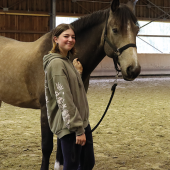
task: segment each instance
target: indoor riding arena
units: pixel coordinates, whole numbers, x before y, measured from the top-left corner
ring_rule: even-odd
[[[131,2],[134,6],[134,12],[138,20],[140,30],[136,37],[136,41],[138,61],[141,67],[140,75],[132,81],[128,81],[124,80],[121,71],[117,76],[113,60],[107,56],[99,63],[90,76],[89,87],[87,92],[90,114],[90,122],[91,128],[95,127],[104,113],[112,93],[111,89],[114,84],[117,83],[115,92],[109,108],[104,118],[96,130],[92,133],[93,139],[95,158],[95,163],[94,170],[170,170],[170,53],[170,0],[120,0],[121,4]],[[64,22],[72,21],[78,18],[97,11],[109,8],[112,0],[12,0],[2,0],[0,3],[0,36],[11,38],[23,42],[31,42],[36,40],[54,28],[61,19]],[[2,101],[0,111],[0,170],[40,170],[42,161],[41,130],[41,113],[40,109],[34,109],[17,107],[5,102],[4,103],[0,93],[0,101]],[[54,170],[54,165],[56,157],[57,143],[57,136],[53,135],[54,146],[53,151],[50,157],[49,170]],[[0,64],[0,68],[0,72],[4,73]],[[0,58],[1,63],[4,58]],[[0,81],[0,90],[2,83]],[[2,49],[0,47],[0,55]],[[3,56],[5,58],[10,56]]]

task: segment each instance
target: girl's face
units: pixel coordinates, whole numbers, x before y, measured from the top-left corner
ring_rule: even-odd
[[[67,30],[63,32],[58,36],[60,37],[56,37],[55,35],[54,40],[57,44],[58,42],[60,53],[61,51],[62,55],[66,56],[68,52],[69,51],[74,47],[75,43],[75,34],[73,30],[71,29],[67,29]]]

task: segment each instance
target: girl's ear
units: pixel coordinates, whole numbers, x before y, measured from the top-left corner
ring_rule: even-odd
[[[58,39],[55,35],[53,38],[54,42],[58,43]]]

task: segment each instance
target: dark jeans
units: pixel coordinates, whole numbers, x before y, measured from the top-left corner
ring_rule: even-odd
[[[94,157],[93,142],[92,135],[90,132],[91,128],[89,124],[85,129],[86,139],[86,144],[83,146],[75,144],[76,140],[76,136],[75,133],[69,134],[70,135],[66,135],[60,139],[61,143],[61,145],[64,161],[64,166],[63,170],[92,170],[94,166],[95,161]]]

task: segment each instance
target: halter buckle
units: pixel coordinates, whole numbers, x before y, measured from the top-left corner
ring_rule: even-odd
[[[121,55],[121,51],[120,53],[119,49],[118,49],[114,52],[118,55],[116,56],[120,56]]]

